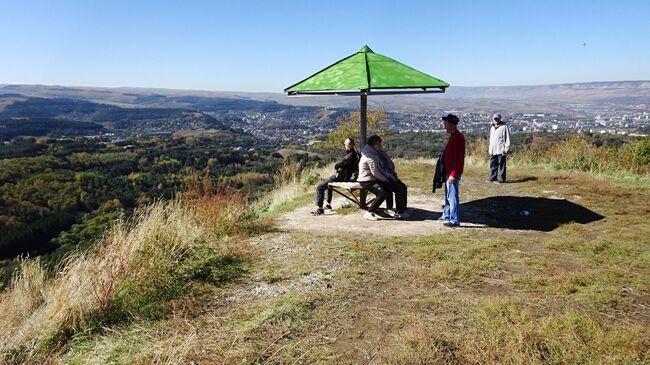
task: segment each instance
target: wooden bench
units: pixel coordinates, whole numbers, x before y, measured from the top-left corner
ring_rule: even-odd
[[[330,188],[335,192],[344,197],[350,201],[354,203],[361,209],[367,209],[367,204],[371,204],[374,198],[369,201],[366,201],[367,190],[363,188],[361,184],[357,182],[333,182],[328,184],[329,188]]]

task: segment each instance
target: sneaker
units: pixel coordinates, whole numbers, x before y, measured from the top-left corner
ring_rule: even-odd
[[[324,209],[322,208],[318,208],[314,211],[310,213],[314,216],[316,216],[323,215],[324,213]]]
[[[496,180],[488,179],[484,181],[488,183],[493,183],[497,181],[498,180],[494,179]]]
[[[449,218],[443,217],[445,216],[441,216],[436,220],[441,221],[449,221]]]
[[[499,185],[503,183],[504,182],[498,181],[493,181],[494,184],[498,184]]]
[[[450,222],[446,222],[442,224],[447,227],[457,227],[461,225],[459,223],[455,223],[455,224]]]
[[[373,221],[377,221],[379,219],[377,215],[373,212],[368,211],[364,213],[364,217],[365,219]]]
[[[391,209],[386,209],[385,212],[389,217],[393,218],[398,219],[400,218],[400,214],[395,211]]]
[[[330,205],[329,203],[325,205],[324,209],[327,210],[332,210],[332,208],[331,203]]]

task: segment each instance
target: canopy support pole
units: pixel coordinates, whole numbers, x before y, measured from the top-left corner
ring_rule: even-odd
[[[360,95],[360,137],[359,146],[361,147],[365,145],[367,141],[367,137],[366,132],[367,134],[367,95]]]

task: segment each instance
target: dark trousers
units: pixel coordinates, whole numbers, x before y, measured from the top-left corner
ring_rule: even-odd
[[[396,206],[395,210],[399,213],[403,213],[407,208],[407,186],[400,180],[396,181],[392,180],[386,183],[389,191],[386,197],[386,205],[387,209],[393,209],[393,193],[395,194]]]
[[[387,195],[392,194],[392,192],[389,187],[388,183],[383,182],[379,181],[373,181],[371,182],[360,182],[363,188],[364,188],[375,195],[375,198],[371,205],[367,209],[368,211],[373,212],[377,210],[377,209],[383,202],[386,199]]]
[[[497,180],[497,175],[499,175],[499,182],[506,182],[506,155],[492,155],[490,159],[490,180],[495,181]],[[500,169],[500,174],[499,172]]]
[[[328,183],[338,181],[336,175],[332,175],[323,181],[317,186],[316,193],[316,203],[319,208],[322,208],[323,206],[325,192],[327,191],[327,203],[330,204],[332,200],[332,189],[329,188]]]

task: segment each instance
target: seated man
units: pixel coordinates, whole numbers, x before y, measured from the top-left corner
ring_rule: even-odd
[[[380,164],[380,167],[384,176],[388,177],[389,181],[390,189],[392,193],[388,193],[386,197],[386,208],[389,210],[393,210],[393,195],[394,192],[397,201],[396,214],[389,212],[388,213],[395,217],[407,218],[408,213],[406,213],[407,207],[407,186],[399,179],[395,170],[395,166],[393,162],[386,152],[381,148],[378,152]]]
[[[374,135],[368,139],[368,143],[362,148],[362,155],[359,164],[359,175],[358,182],[366,189],[375,195],[375,199],[368,208],[364,216],[367,220],[378,220],[379,207],[389,194],[396,193],[397,197],[398,209],[402,208],[402,203],[405,211],[406,200],[404,188],[404,195],[396,191],[397,183],[392,182],[386,172],[381,168],[380,153],[382,149],[382,142],[381,137]],[[404,217],[396,212],[392,212],[388,210],[387,214],[399,219]]]
[[[344,144],[346,151],[345,157],[335,165],[336,173],[323,181],[317,186],[316,193],[316,199],[317,209],[311,214],[316,215],[321,215],[325,213],[323,207],[325,191],[327,191],[327,202],[326,209],[331,209],[332,191],[328,184],[331,182],[353,181],[358,173],[358,166],[359,156],[355,149],[355,141],[349,138],[345,140]]]

